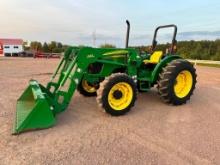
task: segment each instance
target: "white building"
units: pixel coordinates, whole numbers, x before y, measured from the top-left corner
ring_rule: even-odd
[[[16,56],[20,53],[23,52],[23,40],[21,39],[0,39],[0,56]]]

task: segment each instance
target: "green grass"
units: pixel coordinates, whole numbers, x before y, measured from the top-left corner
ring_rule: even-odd
[[[198,66],[204,66],[211,67],[215,67],[220,68],[220,64],[207,64],[201,63],[197,63]]]

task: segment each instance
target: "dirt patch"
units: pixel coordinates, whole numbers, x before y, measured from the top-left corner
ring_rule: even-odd
[[[147,93],[138,94],[138,99],[135,106],[129,114],[119,117],[112,117],[102,112],[98,107],[94,98],[86,98],[76,93],[73,98],[68,110],[61,114],[57,118],[57,125],[49,129],[24,133],[18,136],[11,136],[12,125],[15,111],[16,100],[27,86],[29,79],[36,79],[44,85],[50,80],[50,77],[58,64],[59,60],[55,59],[0,58],[0,128],[0,165],[17,164],[132,164],[199,164],[220,164],[220,68],[197,67],[198,79],[197,88],[190,102],[185,105],[176,107],[164,104],[160,99],[155,89]]]

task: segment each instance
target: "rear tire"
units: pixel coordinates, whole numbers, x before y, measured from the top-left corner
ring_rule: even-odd
[[[123,73],[115,73],[117,74],[113,74],[105,79],[100,85],[100,87],[97,92],[97,101],[100,107],[104,109],[105,111],[106,112],[113,116],[118,116],[123,115],[130,111],[134,104],[135,103],[137,94],[136,85],[133,80],[127,75]]]
[[[196,76],[196,71],[192,64],[191,63],[187,61],[182,59],[178,59],[171,62],[165,67],[159,77],[158,84],[158,90],[160,95],[164,102],[169,103],[175,105],[180,105],[184,104],[189,100],[192,95],[195,88],[196,80],[197,74]]]

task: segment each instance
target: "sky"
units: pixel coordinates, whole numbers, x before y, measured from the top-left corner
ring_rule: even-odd
[[[120,47],[124,47],[126,28],[125,20],[128,19],[131,24],[130,45],[149,45],[152,40],[154,30],[158,25],[175,24],[178,26],[178,40],[214,40],[220,38],[220,0],[186,0],[182,1],[170,0],[111,0],[0,0],[0,38],[22,38],[22,40],[47,42],[52,41],[59,41],[66,44],[73,45],[83,45],[96,46],[105,43],[110,43]],[[159,34],[158,42],[162,43],[167,42],[171,39],[172,30],[162,30]],[[96,36],[96,41],[94,45],[93,36]]]

